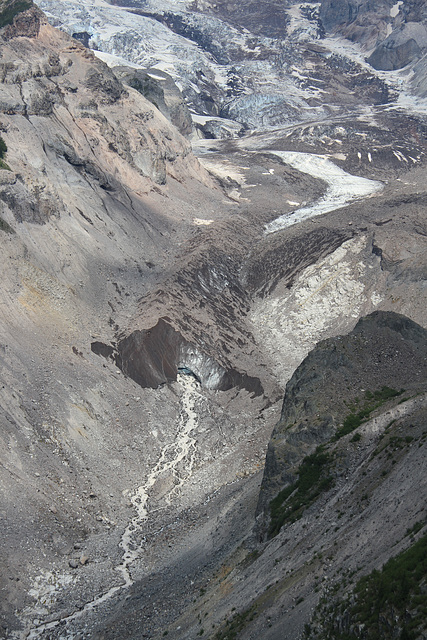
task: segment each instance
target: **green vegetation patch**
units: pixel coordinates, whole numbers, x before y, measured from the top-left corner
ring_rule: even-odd
[[[4,156],[7,151],[7,146],[3,138],[0,135],[0,169],[10,170],[10,168],[4,160],[3,161]]]
[[[425,535],[408,549],[387,562],[380,571],[376,570],[359,580],[351,597],[346,601],[341,600],[320,611],[321,632],[308,636],[318,638],[329,638],[333,640],[351,640],[362,637],[366,640],[417,640],[427,632],[427,535]],[[358,632],[363,628],[363,636]]]
[[[412,526],[413,527],[406,530],[405,536],[409,536],[408,535],[412,536],[419,532],[427,523],[427,521],[418,521]]]
[[[257,614],[257,607],[255,603],[249,608],[241,612],[234,615],[232,619],[227,620],[224,628],[215,634],[215,640],[235,640],[240,632],[245,628],[247,624],[255,618]]]
[[[0,158],[3,158],[5,153],[7,152],[7,146],[3,138],[0,135]]]
[[[330,467],[333,459],[332,455],[324,450],[324,446],[319,446],[314,453],[304,458],[300,466],[298,479],[291,485],[283,489],[270,503],[271,521],[269,531],[269,538],[277,535],[284,524],[293,522],[300,518],[305,510],[316,500],[321,493],[330,489],[333,485],[333,478],[330,474]]]
[[[12,23],[16,15],[20,13],[29,9],[33,4],[32,0],[19,0],[15,2],[9,2],[3,3],[4,7],[0,14],[0,28],[4,27]]]
[[[335,437],[336,440],[352,432],[368,419],[373,411],[378,408],[390,399],[400,395],[404,392],[404,389],[398,391],[384,385],[381,389],[374,392],[366,391],[365,396],[365,401],[361,409],[357,413],[354,406],[352,411],[345,419],[341,428],[337,430]]]

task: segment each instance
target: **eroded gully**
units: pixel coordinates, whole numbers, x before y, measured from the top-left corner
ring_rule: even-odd
[[[166,504],[171,504],[173,498],[179,493],[180,489],[191,475],[196,453],[196,440],[193,434],[198,425],[198,418],[196,410],[196,404],[199,397],[199,382],[191,375],[178,374],[177,381],[181,387],[180,408],[176,439],[164,447],[156,464],[150,472],[145,482],[137,488],[131,499],[135,514],[123,532],[119,546],[123,551],[122,560],[114,569],[121,575],[122,583],[114,586],[104,593],[86,604],[83,608],[69,615],[26,631],[23,636],[29,640],[40,638],[47,632],[54,629],[59,623],[68,624],[81,617],[113,598],[118,592],[131,586],[134,582],[131,571],[132,565],[141,558],[144,540],[142,529],[149,516],[149,505],[150,491],[160,476],[169,472],[173,477],[173,486],[165,497]],[[72,634],[60,636],[73,638]]]

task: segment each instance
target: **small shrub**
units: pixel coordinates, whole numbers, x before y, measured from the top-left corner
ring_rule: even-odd
[[[0,169],[7,170],[11,170],[7,163],[3,160],[4,156],[7,151],[7,146],[3,138],[0,135]]]
[[[5,8],[0,13],[0,28],[4,27],[12,23],[16,15],[20,13],[29,9],[33,4],[32,0],[22,0],[14,2],[7,2]]]
[[[352,412],[346,417],[341,428],[337,430],[335,437],[336,440],[352,432],[364,422],[368,419],[371,413],[378,408],[388,400],[403,393],[404,389],[398,391],[383,385],[381,389],[374,392],[366,392],[365,397],[365,404],[356,414],[354,407]]]
[[[319,446],[314,453],[304,458],[299,468],[299,476],[295,483],[283,489],[270,503],[271,522],[269,532],[269,537],[274,537],[278,533],[285,522],[294,522],[301,517],[303,513],[318,497],[321,493],[325,492],[331,488],[333,484],[333,477],[328,472],[332,459],[329,453],[325,452],[322,446]]]
[[[314,619],[320,620],[322,628],[322,638],[330,638],[336,640],[351,640],[362,637],[366,640],[378,640],[395,638],[401,640],[415,640],[422,637],[425,630],[427,608],[427,593],[425,589],[425,583],[427,575],[427,536],[424,536],[407,550],[390,560],[379,570],[375,570],[358,581],[350,597],[333,600],[320,599]],[[346,630],[339,628],[339,620],[347,619]],[[359,629],[363,629],[363,636],[359,635]]]
[[[5,153],[7,152],[7,146],[3,138],[0,135],[0,158],[3,158]]]

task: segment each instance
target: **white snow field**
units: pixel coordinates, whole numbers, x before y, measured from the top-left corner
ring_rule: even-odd
[[[310,218],[333,211],[344,206],[355,200],[370,196],[382,190],[383,186],[381,182],[352,175],[340,168],[325,156],[299,152],[268,151],[279,157],[286,163],[303,172],[325,181],[328,185],[325,195],[314,203],[284,214],[280,216],[265,226],[264,230],[265,234],[273,233]]]

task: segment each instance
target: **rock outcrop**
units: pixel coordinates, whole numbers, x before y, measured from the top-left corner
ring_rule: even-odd
[[[258,511],[266,510],[268,517],[268,506],[272,498],[287,485],[295,480],[302,459],[315,451],[317,447],[329,441],[342,431],[343,425],[350,414],[362,415],[365,407],[369,408],[372,395],[386,387],[397,392],[393,399],[385,397],[387,408],[401,400],[401,392],[412,396],[426,391],[427,369],[427,331],[406,317],[390,312],[375,312],[360,320],[353,331],[347,335],[320,342],[297,369],[287,385],[280,420],[274,430],[269,445],[258,507]],[[374,403],[363,419],[375,414]]]
[[[9,148],[16,152],[15,173],[21,170],[23,159],[19,157],[19,141],[13,138],[18,134],[16,123],[19,116],[27,119],[28,136],[33,129],[35,165],[34,159],[35,180],[40,183],[40,172],[47,163],[43,158],[44,154],[54,153],[77,172],[96,176],[106,190],[113,189],[115,181],[134,189],[137,184],[140,191],[147,191],[152,181],[158,184],[165,184],[168,174],[179,180],[197,172],[203,181],[203,173],[190,151],[190,146],[152,105],[136,91],[125,87],[107,66],[75,40],[52,29],[38,9],[33,6],[14,18],[12,23],[4,27],[0,35],[2,39],[1,77],[3,86],[1,106],[2,125]],[[57,178],[48,185],[48,190],[60,189]],[[47,116],[55,116],[57,127],[48,126]],[[16,36],[28,38],[24,48]],[[39,191],[48,192],[39,183]],[[52,201],[60,197],[52,193]]]
[[[374,68],[387,71],[400,69],[417,60],[427,51],[427,25],[417,22],[412,22],[403,24],[402,28],[394,32],[376,47],[373,53],[369,56],[368,61]]]
[[[367,60],[375,69],[388,71],[400,69],[415,62],[425,54],[427,49],[427,15],[423,2],[407,0],[400,3],[394,4],[385,0],[373,4],[367,0],[360,2],[353,0],[323,0],[320,9],[320,19],[324,28],[327,33],[339,34],[354,42],[359,43],[365,51],[371,51]]]
[[[114,74],[126,84],[135,89],[155,106],[178,130],[183,136],[189,136],[193,130],[193,126],[190,112],[184,101],[181,93],[169,75],[158,70],[146,70],[115,66],[114,69]]]

